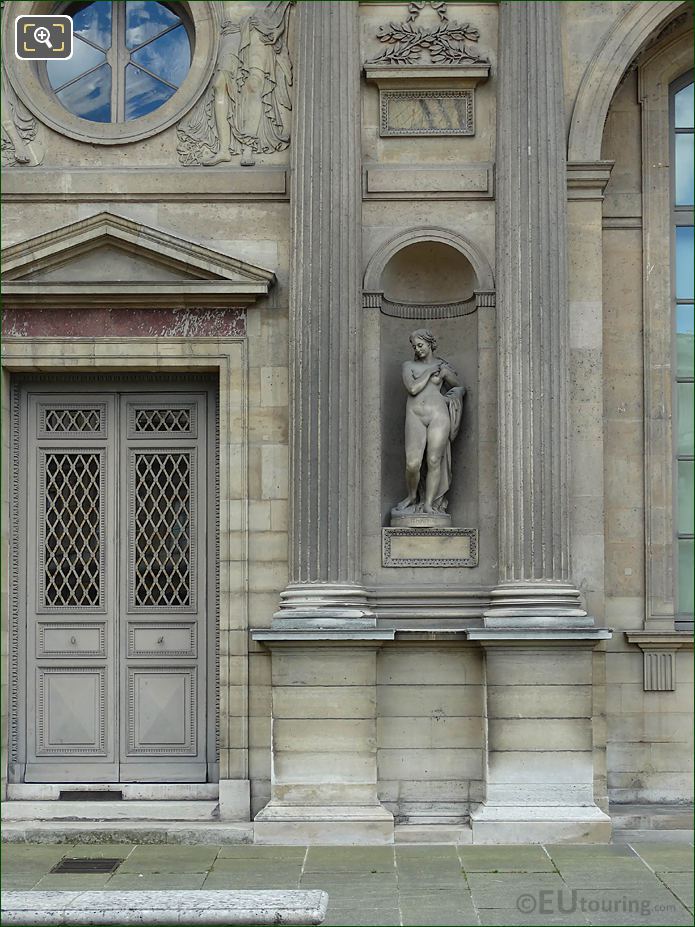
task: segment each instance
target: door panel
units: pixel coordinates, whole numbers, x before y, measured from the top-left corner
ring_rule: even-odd
[[[87,387],[84,392],[23,390],[20,408],[24,467],[19,475],[26,520],[26,757],[26,782],[205,781],[210,758],[207,737],[208,592],[207,587],[208,475],[213,397],[208,391],[140,390],[123,385],[112,391]]]

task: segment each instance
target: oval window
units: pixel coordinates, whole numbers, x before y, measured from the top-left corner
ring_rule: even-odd
[[[94,0],[94,2],[71,4],[64,11],[74,19],[74,49],[71,59],[46,62],[46,75],[49,85],[64,108],[78,117],[92,122],[115,123],[126,122],[147,115],[162,106],[179,88],[190,69],[193,47],[193,34],[189,23],[175,5],[148,0],[128,0],[121,2]]]

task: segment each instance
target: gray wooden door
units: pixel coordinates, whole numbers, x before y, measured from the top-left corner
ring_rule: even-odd
[[[118,388],[24,389],[20,395],[20,415],[24,425],[20,499],[26,514],[24,535],[26,572],[26,782],[205,782],[215,759],[210,736],[208,665],[213,654],[214,602],[210,597],[209,540],[215,533],[209,478],[214,447],[214,394],[209,390],[139,389],[123,381]]]

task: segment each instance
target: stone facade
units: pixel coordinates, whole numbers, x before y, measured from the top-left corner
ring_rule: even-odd
[[[3,172],[5,299],[3,326],[3,612],[2,771],[4,795],[15,801],[57,798],[60,783],[27,777],[27,590],[21,566],[30,537],[18,455],[22,384],[100,382],[106,390],[120,377],[211,375],[218,395],[214,498],[216,554],[211,555],[207,714],[217,757],[185,797],[219,799],[219,816],[267,842],[377,842],[450,839],[485,843],[609,840],[609,803],[692,802],[692,642],[677,603],[672,408],[671,88],[691,68],[692,14],[681,2],[551,3],[175,3],[194,44],[190,69],[177,92],[150,113],[126,122],[94,122],[69,113],[49,86],[42,65],[14,59],[13,17],[39,8],[22,0],[3,12]],[[431,329],[466,390],[460,432],[451,446],[450,524],[435,542],[429,528],[405,527],[395,548],[389,513],[404,493],[404,396],[400,370],[414,329]],[[162,801],[184,795],[164,767],[144,791]]]

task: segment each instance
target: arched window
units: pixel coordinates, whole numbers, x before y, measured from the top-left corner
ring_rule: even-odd
[[[69,4],[63,11],[74,18],[74,50],[71,59],[46,62],[45,70],[47,83],[64,108],[80,118],[94,122],[125,122],[144,116],[162,106],[178,89],[190,69],[193,47],[193,31],[183,10],[176,5],[146,0],[129,0],[122,2],[97,1]]]
[[[675,81],[671,86],[670,110],[672,165],[672,229],[675,246],[671,251],[674,255],[673,280],[675,341],[674,376],[674,443],[676,498],[676,517],[674,521],[677,562],[676,627],[690,627],[693,621],[694,551],[694,435],[693,430],[694,352],[693,348],[694,320],[694,237],[693,204],[694,197],[693,158],[694,129],[693,124],[693,72]]]

